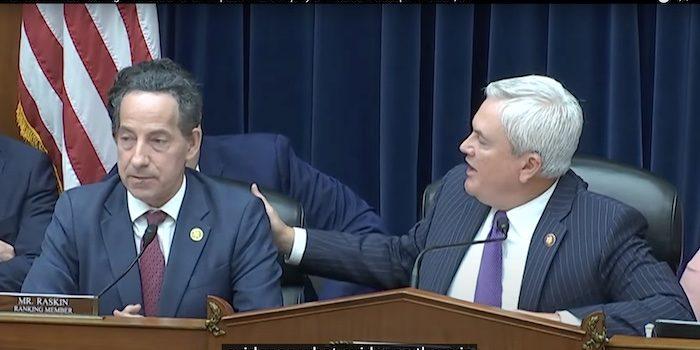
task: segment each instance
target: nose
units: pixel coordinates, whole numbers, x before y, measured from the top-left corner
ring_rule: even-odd
[[[146,143],[142,141],[138,141],[134,148],[134,152],[131,158],[131,164],[136,168],[140,168],[147,167],[150,162],[150,154],[149,147]]]
[[[474,154],[474,148],[472,140],[473,138],[473,133],[466,138],[464,140],[460,145],[459,148],[460,152],[464,154],[469,157],[473,156]]]

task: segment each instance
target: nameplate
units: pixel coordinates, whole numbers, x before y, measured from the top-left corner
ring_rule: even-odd
[[[0,292],[0,312],[23,313],[42,314],[65,315],[83,315],[96,316],[98,313],[98,300],[96,296],[78,295],[35,294],[21,293],[10,293]]]

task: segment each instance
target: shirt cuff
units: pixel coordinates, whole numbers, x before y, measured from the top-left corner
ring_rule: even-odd
[[[297,227],[293,227],[294,233],[294,237],[292,249],[289,257],[285,257],[285,263],[296,266],[299,265],[303,257],[305,250],[307,238],[307,233],[305,229]]]
[[[582,321],[568,311],[563,310],[565,311],[556,311],[560,318],[560,321],[563,323],[576,326],[580,326]]]

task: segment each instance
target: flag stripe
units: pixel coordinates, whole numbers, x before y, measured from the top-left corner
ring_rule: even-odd
[[[92,83],[90,75],[80,58],[71,40],[66,40],[64,48],[64,55],[66,63],[64,69],[64,80],[66,95],[63,102],[69,101],[72,108],[72,112],[69,117],[75,117],[91,143],[87,147],[92,149],[91,153],[89,149],[84,152],[86,157],[94,152],[97,158],[84,158],[90,161],[90,166],[94,168],[95,173],[91,172],[87,174],[84,166],[73,163],[74,169],[79,179],[87,178],[92,179],[97,175],[100,179],[104,174],[104,170],[112,166],[116,160],[116,149],[112,139],[111,122],[105,105],[101,102],[99,93]],[[71,161],[75,158],[69,154]],[[64,120],[68,116],[64,113]]]
[[[24,25],[22,27],[20,42],[20,55],[19,66],[20,70],[19,79],[22,85],[19,85],[20,99],[32,104],[23,104],[25,116],[35,130],[46,129],[51,137],[51,140],[46,139],[42,140],[44,144],[51,143],[57,146],[59,152],[62,152],[63,146],[63,137],[62,104],[61,99],[52,87],[51,83],[44,74],[40,74],[42,69],[29,44]],[[61,168],[59,163],[56,168]],[[44,124],[40,127],[38,123]]]
[[[65,26],[70,37],[97,90],[106,107],[108,92],[112,84],[117,71],[116,66],[107,48],[86,7],[82,4],[64,4]]]
[[[80,183],[92,183],[100,180],[105,174],[104,169],[100,166],[101,162],[94,148],[90,144],[90,140],[78,119],[70,102],[71,101],[64,101],[63,115],[65,137],[72,141],[66,144],[66,153]]]
[[[150,57],[153,58],[157,58],[161,56],[160,47],[159,32],[157,10],[156,6],[148,4],[136,4],[137,13],[140,25],[141,31],[148,48]]]
[[[121,17],[115,14],[117,7],[113,4],[87,4],[86,7],[98,31],[104,42],[106,47],[115,63],[117,70],[132,65],[130,44],[128,43],[129,38],[125,24]]]
[[[63,153],[63,168],[62,170],[64,187],[66,190],[76,186],[82,185],[74,170],[66,153]]]
[[[131,65],[133,61],[139,61],[160,56],[157,14],[154,4],[125,5],[119,7],[114,4],[42,4],[38,5],[26,4],[24,8],[20,45],[18,122],[22,127],[22,134],[31,144],[46,150],[55,165],[65,190],[83,184],[99,181],[117,160],[116,146],[112,137],[110,119],[107,112],[108,93],[114,81],[118,69]]]
[[[63,89],[63,58],[61,45],[47,25],[42,15],[39,11],[36,5],[26,3],[23,7],[23,26],[26,37],[29,43],[25,47],[32,51],[39,65],[41,70],[50,83],[54,91],[60,95]],[[31,50],[32,47],[36,48],[41,47],[41,50]]]
[[[35,5],[23,5],[26,6],[36,6],[44,20],[46,25],[51,31],[58,42],[62,44],[63,38],[63,4],[37,4]]]
[[[131,51],[131,59],[133,63],[137,63],[151,59],[151,57],[143,35],[139,21],[135,4],[120,4],[117,5],[128,34]]]
[[[58,172],[58,176],[61,176],[61,165],[62,155],[51,134],[39,117],[39,113],[35,102],[27,90],[22,79],[18,79],[18,88],[20,103],[28,122],[41,137],[43,145],[46,149],[48,155]]]

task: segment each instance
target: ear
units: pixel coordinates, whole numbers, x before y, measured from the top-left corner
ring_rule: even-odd
[[[186,160],[188,166],[193,163],[196,167],[196,163],[199,157],[199,153],[201,144],[202,136],[202,131],[200,126],[196,126],[192,131],[191,135],[188,139],[188,147],[187,151]]]
[[[519,181],[524,184],[539,174],[541,170],[542,166],[542,159],[540,155],[536,152],[528,152],[522,156],[523,161],[519,176]]]

